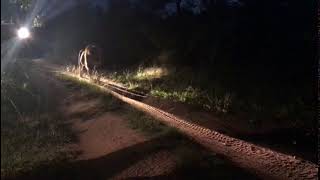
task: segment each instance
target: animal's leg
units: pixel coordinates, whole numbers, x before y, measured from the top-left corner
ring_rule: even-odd
[[[78,67],[80,71],[81,61],[81,55],[83,50],[82,49],[79,51],[78,58]]]
[[[83,77],[83,73],[84,67],[82,64],[79,68],[79,73],[80,77]]]
[[[86,70],[89,77],[90,77],[89,66],[88,68],[87,58],[87,54],[85,54],[84,57],[84,66]]]
[[[78,63],[80,63],[80,57],[82,54],[83,50],[82,48],[79,52],[78,57]]]
[[[85,53],[85,51],[81,50],[80,53],[81,51],[81,56],[80,54],[78,63],[79,67],[79,73],[80,77],[82,77],[83,67],[84,65],[82,61],[83,61],[83,57]]]

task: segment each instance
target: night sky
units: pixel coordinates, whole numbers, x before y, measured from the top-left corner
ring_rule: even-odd
[[[90,2],[95,6],[102,7],[100,8],[106,9],[107,8],[108,0],[91,0]]]

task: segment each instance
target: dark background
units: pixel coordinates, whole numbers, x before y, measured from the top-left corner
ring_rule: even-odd
[[[247,102],[258,102],[274,108],[286,104],[290,112],[301,112],[292,116],[311,128],[315,128],[315,99],[317,91],[315,87],[316,83],[317,48],[316,43],[316,20],[317,0],[306,1],[292,0],[210,0],[160,0],[156,1],[144,0],[126,0],[90,1],[80,0],[75,2],[73,6],[57,14],[52,18],[48,19],[41,28],[34,29],[35,37],[31,43],[33,53],[45,55],[63,63],[76,63],[78,51],[89,43],[94,43],[102,47],[105,69],[113,69],[126,68],[140,65],[163,64],[180,68],[190,67],[193,72],[201,74],[201,79],[206,83],[199,83],[203,88],[217,86],[225,90],[232,90],[237,96],[247,100]],[[2,17],[7,16],[2,12]]]

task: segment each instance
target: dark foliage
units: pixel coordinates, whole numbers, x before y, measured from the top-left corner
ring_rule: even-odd
[[[194,72],[201,72],[209,88],[217,84],[226,90],[232,91],[239,97],[247,99],[247,103],[254,101],[258,104],[273,106],[292,105],[309,112],[313,111],[315,93],[313,84],[315,68],[316,40],[316,1],[278,1],[274,0],[264,1],[245,0],[237,1],[209,0],[197,1],[193,0],[189,1],[149,1],[145,0],[133,1],[125,1],[109,0],[107,12],[97,7],[93,7],[86,3],[80,3],[74,8],[47,22],[42,30],[45,37],[46,43],[50,52],[65,59],[66,55],[75,63],[77,51],[89,43],[93,42],[100,45],[104,50],[104,61],[107,68],[116,67],[122,67],[139,64],[168,64],[178,67],[192,67]],[[177,6],[171,10],[167,10],[168,3],[172,3]],[[313,119],[311,113],[307,119]],[[294,108],[286,111],[294,112]],[[198,11],[193,10],[198,7]]]

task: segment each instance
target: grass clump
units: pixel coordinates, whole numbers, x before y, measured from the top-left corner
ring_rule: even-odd
[[[254,84],[247,82],[243,82],[240,77],[233,76],[223,71],[210,74],[208,69],[194,71],[190,68],[182,67],[178,69],[173,66],[141,66],[109,73],[98,73],[100,79],[110,79],[132,90],[138,91],[160,98],[188,104],[201,108],[204,110],[213,112],[225,119],[233,119],[237,117],[241,119],[247,119],[245,123],[255,128],[259,127],[267,121],[274,120],[273,123],[288,128],[299,128],[314,133],[313,122],[314,113],[307,99],[302,97],[296,93],[292,92],[292,88],[280,88],[283,86],[277,84],[273,87],[267,87],[261,82]]]
[[[277,120],[274,122],[284,122],[288,128],[299,128],[304,127],[310,130],[312,126],[314,113],[310,108],[310,100],[303,98],[301,92],[297,92],[285,84],[277,84],[276,82],[267,80],[258,82],[244,81],[242,76],[231,76],[228,71],[218,70],[210,74],[210,69],[203,69],[193,70],[186,67],[174,68],[174,66],[167,67],[159,66],[137,66],[139,67],[107,74],[107,78],[122,84],[135,90],[141,91],[162,99],[168,99],[174,101],[181,102],[200,107],[206,110],[214,112],[220,115],[245,117],[249,124],[264,124],[261,122],[272,119]],[[266,87],[265,83],[270,83],[270,86]],[[305,95],[306,98],[311,95]],[[306,126],[305,122],[309,123]]]
[[[12,176],[32,169],[41,165],[68,159],[69,155],[62,146],[73,141],[73,135],[59,117],[54,117],[50,116],[38,117],[30,117],[22,121],[10,122],[10,126],[6,121],[2,123],[1,132],[1,162],[2,176]]]
[[[58,77],[64,81],[72,83],[71,85],[73,88],[77,88],[84,89],[91,95],[98,96],[102,102],[102,103],[104,110],[111,111],[121,109],[121,108],[123,104],[122,102],[111,95],[107,93],[100,87],[97,84],[84,81],[76,77],[64,74],[59,74]]]
[[[71,82],[73,87],[78,86],[79,88],[83,88],[89,91],[89,94],[96,95],[100,97],[103,100],[105,108],[110,109],[110,108],[117,109],[121,109],[125,113],[129,123],[130,128],[135,129],[152,136],[165,135],[176,136],[174,135],[178,134],[176,130],[165,125],[159,121],[148,115],[135,109],[132,107],[124,105],[121,101],[117,99],[103,90],[96,84],[81,80],[76,77],[64,74],[59,74],[60,78],[68,82]]]
[[[30,69],[31,68],[22,62],[18,62],[8,66],[6,73],[2,73],[1,78],[1,177],[6,177],[13,176],[28,171],[44,164],[49,164],[71,158],[72,154],[65,149],[64,145],[75,140],[72,132],[59,113],[53,107],[53,102],[49,99],[33,84]]]
[[[198,89],[194,89],[194,88],[190,86],[185,89],[186,90],[178,91],[163,90],[159,88],[158,88],[151,90],[150,94],[151,94],[156,97],[159,97],[165,99],[169,99],[181,102],[191,103],[191,104],[197,100],[201,94]]]
[[[193,83],[195,74],[190,72],[186,70],[178,71],[174,69],[162,66],[153,66],[147,67],[139,66],[138,68],[129,70],[127,69],[123,71],[110,73],[105,75],[102,73],[95,72],[89,77],[94,80],[94,79],[98,79],[98,83],[100,79],[105,77],[114,81],[121,84],[131,90],[136,90],[144,92],[147,92],[151,95],[163,99],[167,99],[179,102],[188,103],[186,104],[196,105],[208,110],[213,111],[220,113],[227,113],[231,111],[233,104],[233,94],[229,92],[223,93],[215,89],[210,90],[195,86],[196,83]],[[77,75],[77,68],[74,66],[68,66],[66,69],[67,72],[71,72]]]
[[[120,72],[109,73],[107,77],[114,81],[122,84],[130,89],[138,90],[149,93],[150,95],[161,98],[189,104],[199,106],[207,110],[225,114],[231,112],[234,104],[234,96],[232,92],[228,91],[223,91],[219,88],[215,87],[207,88],[209,82],[204,80],[203,75],[197,74],[191,71],[185,69],[181,70],[159,66],[160,67],[155,66],[147,67],[140,66],[136,69],[127,70]],[[198,84],[206,84],[204,87]]]

